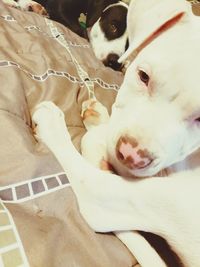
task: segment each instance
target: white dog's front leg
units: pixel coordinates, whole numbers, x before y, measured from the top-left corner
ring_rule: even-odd
[[[156,251],[142,235],[136,231],[123,231],[121,232],[114,232],[117,237],[123,242],[136,258],[139,263],[142,267],[149,267],[151,266],[156,267],[168,267],[160,256]]]
[[[134,218],[130,215],[133,211],[131,200],[132,191],[130,189],[130,182],[116,175],[97,169],[89,163],[77,152],[72,143],[65,123],[64,116],[61,110],[51,102],[44,102],[38,106],[33,116],[33,120],[37,125],[37,135],[50,149],[54,154],[64,169],[76,194],[81,212],[86,219],[93,228],[98,231],[105,232],[115,230],[122,230],[138,228],[146,229],[146,221],[143,227],[140,220]]]
[[[192,175],[192,179],[190,179],[190,171],[182,175],[174,175],[168,178],[154,178],[135,180],[127,180],[116,175],[99,170],[91,165],[77,152],[72,143],[66,127],[63,113],[52,103],[47,102],[40,105],[33,115],[33,120],[38,124],[38,133],[43,142],[51,149],[66,172],[78,199],[80,210],[82,214],[93,229],[100,232],[127,230],[140,230],[154,233],[159,235],[166,239],[173,248],[175,243],[176,252],[179,249],[180,254],[187,255],[187,259],[193,254],[193,258],[198,257],[198,247],[199,243],[191,244],[191,240],[197,240],[196,232],[192,229],[198,229],[199,225],[199,219],[188,222],[186,218],[190,218],[196,213],[196,218],[200,218],[200,209],[193,210],[199,205],[192,205],[198,201],[194,198],[199,195],[199,176],[193,170]],[[191,196],[186,200],[187,205],[181,205],[186,196]],[[191,267],[191,264],[186,265]]]
[[[19,4],[13,0],[3,0],[1,1],[9,6],[18,8],[19,6]]]
[[[83,121],[87,130],[81,141],[81,148],[82,156],[90,162],[91,164],[99,169],[113,172],[112,166],[109,164],[107,156],[107,145],[106,141],[107,135],[107,127],[109,119],[109,115],[107,110],[102,104],[92,98],[82,103],[82,115]],[[115,234],[127,247],[130,251],[136,258],[142,267],[149,267],[149,265],[156,267],[165,267],[167,266],[152,246],[148,243],[146,239],[136,231],[124,231],[122,232],[115,232]]]

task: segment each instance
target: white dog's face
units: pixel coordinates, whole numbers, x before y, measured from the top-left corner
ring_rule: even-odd
[[[200,41],[196,34],[193,33],[190,24],[187,29],[177,26],[162,35],[142,50],[129,67],[113,108],[109,126],[107,145],[111,163],[120,174],[130,176],[132,175],[141,177],[154,175],[163,169],[186,158],[187,156],[200,147],[200,56],[199,49]]]

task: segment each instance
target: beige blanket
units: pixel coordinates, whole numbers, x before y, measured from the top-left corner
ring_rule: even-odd
[[[67,122],[74,142],[79,149],[81,137],[85,131],[80,115],[82,101],[88,98],[89,92],[94,90],[95,96],[110,109],[112,103],[122,81],[122,74],[105,67],[94,56],[87,42],[74,34],[61,25],[29,12],[22,12],[12,8],[8,8],[0,2],[0,84],[0,197],[0,267],[28,266],[36,267],[131,267],[136,263],[135,259],[118,239],[111,234],[95,234],[88,226],[79,213],[76,201],[65,174],[51,153],[43,146],[38,144],[34,138],[31,120],[31,113],[38,102],[45,100],[52,100],[67,114]]]

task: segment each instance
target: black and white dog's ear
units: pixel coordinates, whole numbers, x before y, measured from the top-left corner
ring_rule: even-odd
[[[118,0],[89,0],[88,3],[87,19],[86,21],[87,27],[92,27],[97,20],[101,17],[102,12],[106,7],[110,5],[118,2]],[[81,0],[84,1],[86,0]]]
[[[128,10],[127,23],[127,27],[129,42],[130,44],[128,49],[120,58],[117,62],[122,62],[131,56],[131,62],[133,58],[134,59],[139,52],[156,38],[163,33],[180,22],[186,21],[189,15],[193,15],[192,12],[191,4],[184,0],[164,0],[160,1],[156,0],[132,0]]]

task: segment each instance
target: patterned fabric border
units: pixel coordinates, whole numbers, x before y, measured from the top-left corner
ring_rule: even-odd
[[[81,80],[87,89],[88,90],[89,98],[93,98],[95,99],[94,87],[94,83],[96,83],[100,86],[105,89],[109,89],[117,91],[119,90],[119,86],[115,84],[111,84],[105,83],[102,79],[98,78],[90,78],[87,72],[84,70],[83,69],[78,62],[71,52],[67,42],[64,37],[64,34],[60,32],[59,31],[54,25],[52,21],[46,18],[45,19],[46,23],[49,27],[51,31],[52,35],[60,45],[62,45],[67,51],[71,57],[72,60],[77,70],[77,72]]]
[[[101,88],[105,89],[109,89],[112,90],[117,91],[119,90],[119,86],[115,84],[112,84],[106,83],[100,78],[91,78],[91,81],[98,84]]]
[[[46,33],[40,29],[40,27],[33,25],[23,27],[28,31],[36,30],[45,35],[58,41],[61,45],[65,47],[70,55],[75,66],[77,70],[79,77],[72,76],[69,72],[60,71],[49,69],[47,69],[45,73],[38,75],[31,73],[19,65],[18,63],[6,60],[0,61],[0,67],[16,67],[21,70],[34,80],[40,82],[44,82],[48,77],[53,76],[63,77],[69,80],[74,83],[78,83],[80,87],[86,86],[89,94],[89,98],[95,98],[94,91],[94,83],[98,84],[98,85],[104,89],[108,89],[118,91],[120,87],[116,84],[110,84],[105,82],[99,78],[90,78],[86,72],[82,68],[72,54],[68,46],[78,47],[89,48],[91,45],[84,45],[75,43],[70,41],[66,41],[63,33],[59,32],[57,28],[56,28],[51,20],[44,18],[47,24],[50,28],[52,35]],[[6,14],[1,16],[0,17],[1,18],[7,21],[16,22],[15,18],[10,15]]]
[[[59,173],[48,176],[44,176],[40,177],[14,184],[8,185],[9,186],[0,187],[0,199],[5,203],[19,203],[27,201],[56,191],[66,187],[70,186],[68,179],[65,173]]]
[[[64,37],[63,33],[59,31],[55,25],[54,26],[53,21],[50,20],[46,18],[45,17],[45,21],[51,32],[53,37],[55,38],[58,43],[66,49],[70,56],[76,68],[78,74],[81,80],[84,84],[88,91],[89,97],[90,98],[94,98],[95,100],[94,88],[94,84],[91,80],[87,72],[84,70],[83,69],[78,62],[71,52],[67,42]]]
[[[22,67],[17,63],[12,61],[2,60],[0,62],[0,68],[3,67],[15,67],[19,69],[28,75],[29,77],[38,82],[43,82],[51,76],[54,76],[66,78],[72,82],[73,83],[77,83],[82,87],[84,86],[84,82],[80,81],[81,80],[77,77],[71,75],[67,72],[60,71],[49,69],[46,70],[46,72],[40,75],[33,74],[28,71]],[[109,84],[103,81],[102,79],[98,78],[91,78],[90,80],[94,83],[96,83],[104,89],[108,89],[117,91],[119,90],[119,86],[115,84]]]
[[[1,15],[0,18],[1,18],[7,21],[12,22],[16,22],[16,20],[10,15]]]
[[[35,30],[50,38],[54,38],[53,39],[57,38],[57,36],[55,37],[51,35],[50,35],[42,30],[40,27],[33,25],[28,25],[30,26],[26,26],[23,28],[30,32],[34,30]],[[68,45],[75,47],[90,48],[90,45],[84,44],[78,44],[74,42],[68,41]],[[1,15],[0,18],[4,19],[5,21],[16,22],[18,21],[13,17],[10,15]]]
[[[42,31],[40,27],[33,25],[29,25],[31,26],[26,26],[25,29],[30,32],[34,30],[35,30],[43,34],[44,35],[54,39],[58,38],[58,36],[54,36],[50,35],[47,33],[43,31]],[[74,42],[68,41],[67,40],[68,45],[75,47],[90,48],[90,45],[84,44],[78,44]],[[61,35],[63,35],[62,32]]]
[[[18,233],[11,215],[8,210],[2,202],[0,202],[0,266],[3,267],[28,267],[30,266],[26,257],[23,246]]]
[[[36,81],[40,82],[44,82],[48,77],[53,76],[57,76],[66,78],[72,82],[75,83],[79,83],[81,87],[82,85],[83,87],[83,83],[76,77],[71,75],[67,72],[53,70],[51,69],[47,69],[46,72],[40,75],[33,74],[28,71],[20,66],[18,63],[11,61],[4,60],[0,61],[0,67],[15,67],[21,70],[25,73],[31,78]]]

